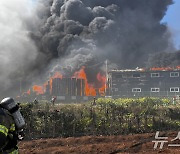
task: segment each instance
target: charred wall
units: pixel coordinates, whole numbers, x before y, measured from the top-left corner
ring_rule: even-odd
[[[52,81],[52,95],[55,96],[84,96],[85,94],[85,81],[84,79],[68,78],[54,78]]]

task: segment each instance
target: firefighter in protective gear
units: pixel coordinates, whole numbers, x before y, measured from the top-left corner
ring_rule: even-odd
[[[19,109],[18,107],[12,98],[6,98],[2,100],[0,104],[0,154],[18,154],[18,149],[17,144],[19,139],[18,134],[19,128],[23,129],[21,128],[25,125],[24,118],[23,120],[21,113],[19,117]],[[18,113],[18,114],[16,113],[17,111]],[[19,121],[19,123],[16,122]],[[19,125],[20,124],[22,125]],[[22,127],[19,127],[20,126]]]

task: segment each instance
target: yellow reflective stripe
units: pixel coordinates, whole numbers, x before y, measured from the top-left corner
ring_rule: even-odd
[[[5,134],[6,137],[8,133],[8,130],[5,126],[1,125],[0,126],[0,132],[4,134]]]
[[[19,154],[18,151],[19,150],[15,150],[9,153],[10,154]]]
[[[12,149],[4,151],[4,153],[2,154],[19,154],[18,149]]]
[[[12,132],[15,131],[15,124],[12,124],[9,130]]]

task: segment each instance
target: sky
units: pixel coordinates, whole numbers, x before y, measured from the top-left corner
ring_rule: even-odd
[[[180,0],[174,0],[174,4],[170,6],[169,7],[167,11],[166,15],[163,19],[162,22],[168,23],[167,24],[169,28],[172,33],[172,37],[174,44],[177,50],[178,49],[179,51],[180,47]]]

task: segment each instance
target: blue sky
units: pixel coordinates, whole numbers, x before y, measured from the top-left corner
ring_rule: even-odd
[[[172,32],[172,37],[174,44],[177,49],[180,49],[180,0],[174,0],[174,4],[170,6],[169,7],[167,11],[166,15],[163,19],[162,22],[163,22],[167,23],[168,27],[169,27],[171,32]]]

